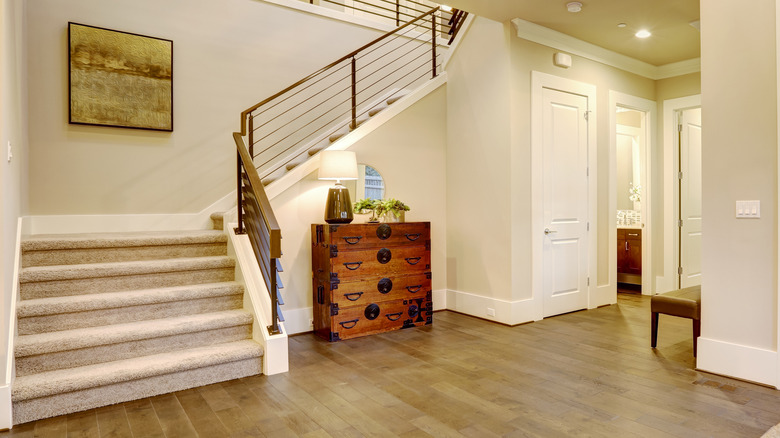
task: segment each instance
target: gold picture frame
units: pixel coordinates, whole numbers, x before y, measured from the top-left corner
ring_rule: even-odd
[[[68,22],[69,75],[69,123],[165,131],[173,131],[173,89],[172,85],[173,71],[173,42],[169,40]]]

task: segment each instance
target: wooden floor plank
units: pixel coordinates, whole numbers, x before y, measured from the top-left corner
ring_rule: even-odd
[[[0,433],[0,437],[13,436],[118,436],[148,437],[227,436],[303,437],[307,438],[381,436],[421,437],[757,437],[780,420],[780,391],[694,370],[690,320],[661,316],[658,349],[650,349],[649,297],[620,294],[617,305],[563,315],[520,326],[510,327],[451,312],[436,312],[433,326],[331,343],[309,334],[289,338],[290,372],[277,376],[254,376],[15,427],[12,431]]]

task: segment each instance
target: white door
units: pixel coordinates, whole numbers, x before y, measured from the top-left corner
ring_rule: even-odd
[[[680,120],[680,141],[679,145],[680,161],[680,216],[681,224],[679,228],[680,244],[679,258],[680,262],[679,271],[679,288],[701,285],[701,248],[702,230],[701,225],[702,217],[701,194],[701,158],[702,154],[701,131],[701,108],[683,110]]]
[[[543,181],[544,201],[543,290],[543,317],[551,316],[587,308],[588,300],[587,278],[588,264],[587,252],[588,181],[587,168],[588,152],[587,97],[544,88],[543,93]]]

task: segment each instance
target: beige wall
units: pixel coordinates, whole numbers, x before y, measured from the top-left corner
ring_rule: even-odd
[[[231,191],[235,183],[235,155],[230,133],[238,128],[239,112],[379,35],[376,31],[256,1],[232,0],[193,3],[186,0],[114,0],[109,4],[99,0],[38,0],[27,3],[29,11],[29,118],[36,123],[30,131],[30,159],[36,164],[30,168],[30,215],[181,213],[198,212]],[[174,132],[170,133],[68,124],[67,59],[67,25],[69,21],[174,40]]]
[[[755,0],[748,9],[742,4],[728,0],[709,0],[701,6],[702,36],[702,73],[701,78],[703,139],[702,165],[703,171],[703,233],[702,336],[720,342],[771,350],[776,350],[777,268],[777,93],[775,30],[775,2],[771,0]],[[735,219],[735,204],[736,200],[761,200],[761,218],[757,220]],[[717,371],[720,364],[707,364],[709,370]],[[700,348],[700,354],[708,354]]]
[[[358,162],[370,165],[381,173],[386,185],[385,198],[400,199],[412,208],[406,215],[406,221],[431,221],[433,290],[441,290],[446,287],[447,267],[445,260],[447,248],[446,232],[447,228],[447,184],[445,167],[446,145],[446,87],[440,87],[374,131],[349,149],[356,152]],[[278,220],[282,227],[282,263],[286,271],[281,274],[284,285],[285,312],[312,306],[311,279],[311,245],[310,234],[311,224],[323,223],[324,205],[331,182],[317,180],[317,172],[313,172],[304,179],[274,198],[271,202]],[[355,223],[367,221],[367,216],[355,215]]]
[[[2,225],[0,229],[0,285],[3,297],[0,307],[2,318],[0,346],[0,363],[5,364],[5,354],[7,347],[8,324],[10,319],[9,311],[13,282],[13,272],[18,218],[26,212],[26,170],[27,166],[25,101],[26,97],[26,79],[24,60],[24,18],[25,2],[21,0],[2,0],[0,11],[0,151],[0,219]],[[13,148],[13,159],[8,162],[7,145],[10,140]]]
[[[506,26],[477,16],[448,65],[447,106],[447,153],[446,157],[447,179],[447,289],[504,300],[512,300],[514,293],[511,277],[511,249],[510,240],[514,235],[511,225],[514,214],[527,215],[525,211],[514,208],[520,200],[513,199],[510,187],[515,183],[510,168],[513,153],[510,144],[514,122],[510,92],[511,70],[509,51],[510,36]],[[483,316],[482,309],[477,315]]]

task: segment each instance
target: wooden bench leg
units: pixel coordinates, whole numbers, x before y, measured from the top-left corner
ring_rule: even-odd
[[[695,358],[697,355],[697,340],[700,335],[700,320],[696,319],[693,319],[693,354]]]
[[[655,348],[657,344],[657,337],[659,317],[659,313],[655,312],[651,312],[651,348]]]

